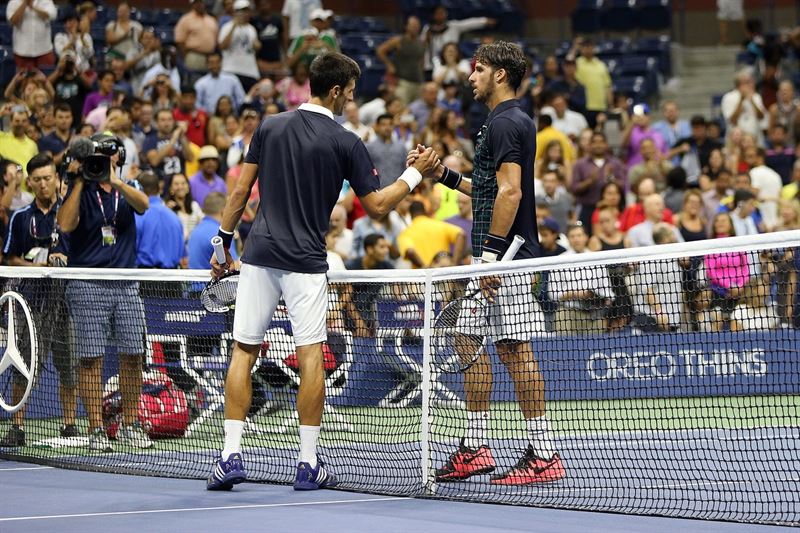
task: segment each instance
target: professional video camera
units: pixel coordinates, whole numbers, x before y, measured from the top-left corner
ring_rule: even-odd
[[[122,167],[126,159],[126,153],[122,141],[116,136],[105,134],[96,134],[89,139],[82,137],[75,138],[69,146],[63,162],[67,167],[73,160],[81,163],[83,179],[100,182],[108,181],[110,177],[111,163],[110,157],[118,153],[117,167]],[[69,178],[68,172],[62,172],[66,174]]]

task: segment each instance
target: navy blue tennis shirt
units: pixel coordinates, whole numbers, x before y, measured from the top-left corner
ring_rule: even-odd
[[[379,175],[362,141],[337,123],[328,109],[313,104],[302,104],[298,110],[274,115],[262,121],[252,138],[245,162],[258,165],[258,184],[261,200],[241,261],[250,264],[301,273],[323,273],[327,271],[325,234],[329,226],[330,214],[338,199],[344,180],[347,179],[357,196],[361,197],[379,189]]]

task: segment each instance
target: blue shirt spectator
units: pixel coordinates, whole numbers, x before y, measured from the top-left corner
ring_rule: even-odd
[[[668,147],[675,146],[679,140],[692,136],[692,129],[690,124],[687,120],[679,118],[679,110],[677,104],[671,101],[667,101],[662,106],[663,117],[665,118],[654,123],[652,127],[665,140]],[[680,159],[676,156],[673,160],[673,164],[680,164]]]
[[[200,78],[195,85],[197,93],[197,106],[211,115],[215,114],[217,102],[221,96],[230,96],[235,111],[244,102],[245,92],[241,83],[237,76],[221,71],[221,56],[217,53],[213,53],[208,56],[207,63],[208,73]]]
[[[222,193],[214,192],[207,196],[203,205],[203,210],[206,215],[193,230],[188,241],[188,265],[190,269],[208,270],[209,262],[213,253],[213,248],[210,240],[217,235],[226,199]],[[233,258],[238,259],[235,245],[230,250]]]
[[[144,214],[136,214],[137,266],[147,268],[164,268],[169,269],[178,268],[185,253],[183,234],[183,226],[177,214],[165,206],[159,195],[159,184],[158,179],[154,174],[146,173],[139,177],[140,184],[149,198],[150,206]]]

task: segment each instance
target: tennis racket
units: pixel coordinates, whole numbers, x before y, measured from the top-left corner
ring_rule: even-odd
[[[229,270],[219,277],[211,280],[208,283],[201,292],[201,302],[203,306],[208,312],[217,313],[225,313],[235,307],[236,296],[239,278],[239,272],[236,270]],[[219,236],[215,236],[210,240],[218,263],[223,264],[227,261],[223,245],[222,240]]]
[[[491,324],[490,308],[479,287],[470,290],[464,295],[448,303],[436,315],[432,323],[431,348],[432,363],[440,373],[460,373],[470,368],[485,350]],[[526,240],[517,234],[500,261],[509,261],[513,259]]]

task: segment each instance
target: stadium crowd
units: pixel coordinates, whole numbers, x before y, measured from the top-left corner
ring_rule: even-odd
[[[137,22],[133,6],[123,1],[106,20],[98,20],[98,6],[90,2],[58,10],[51,0],[10,0],[4,13],[11,26],[16,73],[5,89],[0,114],[0,173],[3,177],[0,221],[6,228],[5,260],[13,265],[14,214],[34,201],[30,162],[46,151],[59,170],[62,195],[70,186],[61,164],[73,139],[106,132],[120,138],[128,156],[118,175],[126,183],[148,183],[149,210],[136,214],[134,266],[145,268],[206,268],[208,259],[207,236],[215,232],[225,195],[236,182],[253,132],[264,117],[297,107],[309,97],[308,66],[317,55],[341,48],[332,13],[318,2],[286,0],[281,14],[273,11],[270,0],[190,1],[190,9],[175,20],[173,46],[160,31]],[[760,55],[755,67],[740,71],[722,100],[720,117],[682,116],[678,102],[666,101],[657,110],[613,91],[612,79],[592,40],[577,37],[565,57],[534,60],[517,96],[537,122],[536,209],[544,255],[569,254],[796,229],[800,228],[800,113],[790,72],[796,72],[800,42],[795,31],[775,51],[752,33],[746,49]],[[493,19],[450,20],[446,7],[437,6],[426,21],[410,15],[397,35],[388,35],[375,52],[387,71],[376,97],[349,104],[340,121],[364,141],[382,179],[391,180],[403,170],[407,152],[418,144],[434,147],[449,167],[468,175],[486,111],[469,90],[470,57],[462,57],[460,43],[463,33],[482,29],[482,41],[492,41]],[[470,199],[426,179],[398,209],[379,221],[368,217],[346,185],[326,236],[331,268],[417,268],[469,263],[471,252]],[[743,257],[741,280],[714,280],[715,261],[677,265],[684,303],[693,316],[706,307],[721,309],[728,319],[761,275],[781,288],[770,302],[775,324],[800,322],[794,299],[799,259],[789,253],[765,266]],[[659,315],[654,295],[637,290],[636,272],[620,268],[606,272],[609,286],[583,290],[588,302],[616,309],[618,317],[592,310],[585,316],[601,331],[632,323],[635,316]],[[569,332],[581,329],[577,312],[589,305],[545,278],[535,286],[552,328],[563,323]],[[260,200],[255,186],[236,236],[240,253]],[[699,322],[679,315],[670,324],[642,324],[656,329],[699,328]],[[101,54],[93,39],[100,30],[104,38]],[[45,262],[25,251],[22,261]],[[570,315],[556,320],[556,310]],[[77,264],[67,252],[66,264]]]

